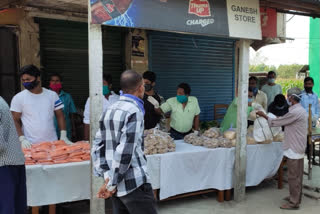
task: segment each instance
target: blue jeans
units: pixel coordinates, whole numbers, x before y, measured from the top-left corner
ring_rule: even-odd
[[[111,198],[112,202],[112,213],[115,214],[157,214],[156,203],[155,199],[154,198],[153,192],[151,184],[147,183],[142,185],[132,192],[122,197],[113,197]]]
[[[18,166],[4,166],[0,167],[0,214],[27,214],[27,201],[26,184],[26,180],[25,165],[20,165]]]

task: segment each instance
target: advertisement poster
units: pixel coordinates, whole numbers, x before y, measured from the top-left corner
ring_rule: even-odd
[[[141,30],[136,30],[134,34],[132,36],[132,56],[143,57],[145,56],[145,40],[144,35],[143,35]]]
[[[257,39],[261,39],[261,30],[260,19],[259,0],[170,0],[90,0],[91,4],[92,24],[101,24],[113,26],[118,26],[134,28],[149,29],[174,32],[184,32],[225,37],[233,37]],[[250,20],[249,22],[245,21],[240,22],[233,19],[234,15],[240,16]],[[231,9],[235,7],[237,11]]]

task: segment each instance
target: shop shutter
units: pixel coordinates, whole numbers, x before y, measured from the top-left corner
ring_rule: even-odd
[[[78,109],[83,109],[89,94],[89,77],[88,73],[89,69],[88,62],[88,27],[87,23],[60,20],[46,19],[35,19],[39,23],[40,35],[40,46],[41,62],[43,73],[43,81],[47,87],[50,74],[55,73],[61,74],[63,78],[63,84],[65,91],[71,94]],[[103,45],[104,54],[103,56],[104,72],[112,74],[114,81],[115,82],[119,81],[119,77],[124,65],[124,52],[123,48],[124,40],[123,31],[119,28],[103,27]]]
[[[200,105],[201,111],[200,120],[213,120],[213,112],[214,104],[230,104],[234,97],[234,68],[235,40],[201,36],[180,34],[150,31],[149,34],[149,66],[151,70],[157,74],[157,91],[166,99],[176,96],[177,85],[182,82],[190,84],[192,90],[191,95],[197,97]]]

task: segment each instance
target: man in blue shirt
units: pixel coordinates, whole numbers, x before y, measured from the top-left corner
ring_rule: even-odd
[[[50,86],[49,84],[50,89],[56,92],[64,105],[63,111],[66,122],[67,134],[68,139],[72,139],[72,131],[74,131],[75,127],[73,118],[73,114],[77,112],[74,102],[71,95],[62,90],[62,77],[58,74],[52,74],[50,78]],[[60,132],[58,127],[58,123],[55,117],[55,125],[58,137]]]
[[[305,110],[309,113],[309,104],[311,104],[312,118],[312,126],[315,127],[318,119],[319,117],[319,111],[318,109],[319,105],[318,96],[313,91],[314,82],[313,78],[309,77],[306,77],[304,80],[304,86],[305,90],[302,93],[301,103]]]
[[[317,93],[316,95],[313,91],[314,82],[313,78],[309,77],[306,77],[304,80],[304,86],[305,90],[302,92],[301,103],[301,104],[305,110],[309,113],[309,104],[311,104],[312,122],[312,127],[316,127],[317,122],[319,117],[319,103]],[[310,159],[309,150],[309,144],[307,144],[306,152],[308,156],[308,159]],[[315,161],[314,158],[313,161]]]

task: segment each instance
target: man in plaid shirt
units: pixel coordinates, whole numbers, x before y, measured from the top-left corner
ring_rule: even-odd
[[[94,173],[98,176],[104,177],[105,183],[100,189],[98,193],[98,198],[108,198],[112,196],[113,214],[157,214],[156,205],[149,177],[146,171],[147,167],[146,158],[143,151],[144,111],[143,103],[142,99],[144,95],[144,85],[142,76],[136,72],[130,70],[123,73],[120,81],[123,92],[119,101],[115,103],[104,112],[100,121],[100,129],[96,135],[93,148]]]

